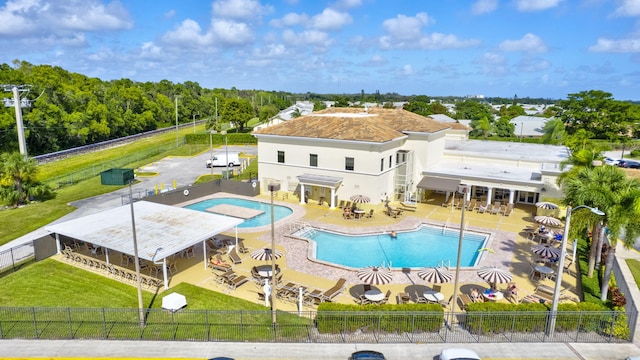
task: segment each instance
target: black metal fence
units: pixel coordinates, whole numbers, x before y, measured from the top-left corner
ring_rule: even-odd
[[[549,312],[476,312],[464,313],[402,312],[310,312],[296,313],[278,312],[277,325],[273,327],[271,311],[226,311],[182,310],[177,312],[155,309],[144,310],[144,320],[141,326],[139,309],[72,308],[6,308],[0,308],[0,339],[91,339],[183,341],[267,342],[324,343],[439,343],[554,342],[619,343],[630,342],[628,332],[618,328],[622,313],[610,311],[600,312],[558,312],[554,336],[548,336]]]

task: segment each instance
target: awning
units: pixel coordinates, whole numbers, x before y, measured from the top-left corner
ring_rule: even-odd
[[[419,188],[436,190],[453,192],[458,191],[458,187],[460,184],[460,180],[458,179],[443,178],[431,176],[424,176],[418,184],[417,187]]]
[[[302,174],[304,175],[297,176],[297,178],[301,184],[308,185],[312,185],[326,187],[337,188],[342,183],[343,179],[342,177],[336,177],[328,176],[313,174]]]

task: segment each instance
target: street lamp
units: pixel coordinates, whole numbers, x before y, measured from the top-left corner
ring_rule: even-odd
[[[458,192],[462,193],[463,200],[463,205],[461,211],[461,219],[459,237],[457,255],[456,267],[454,283],[453,301],[451,313],[452,315],[450,322],[451,325],[454,314],[456,310],[457,303],[458,287],[460,267],[461,260],[462,246],[464,234],[464,227],[465,209],[467,205],[466,201],[467,193],[469,189],[467,185],[458,185]],[[455,196],[455,194],[452,195]]]
[[[176,147],[180,146],[179,145],[179,140],[178,121],[178,95],[176,95],[175,100],[175,112],[176,130]]]
[[[280,183],[268,184],[268,190],[271,194],[271,258],[272,262],[271,281],[271,297],[272,319],[272,324],[275,330],[276,322],[276,274],[275,251],[275,241],[274,218],[274,192],[280,191]]]
[[[572,209],[570,206],[567,207],[564,231],[560,249],[560,256],[558,262],[558,267],[553,297],[552,301],[551,316],[548,329],[547,334],[550,337],[554,335],[559,299],[561,288],[562,277],[564,269],[565,249],[567,244],[567,240],[569,236],[571,214],[573,210],[576,210],[582,208],[587,208],[593,213],[600,216],[604,216],[606,214],[597,208],[593,208],[585,205],[581,205]]]
[[[132,188],[133,178],[129,183],[129,197],[131,217],[132,229],[133,237],[134,257],[136,274],[137,282],[137,292],[139,312],[139,327],[145,327],[144,307],[142,295],[141,279],[140,270],[140,264],[138,252],[137,240],[135,222],[134,209],[132,192]]]
[[[211,167],[210,165],[211,171],[211,178],[213,181],[213,162],[212,164],[213,158],[213,152],[212,139],[212,135],[216,133],[216,130],[211,130],[210,133],[210,155]]]
[[[227,132],[226,130],[222,130],[220,133],[225,136],[225,155],[226,159],[225,164],[225,179],[227,180],[230,178],[229,177],[228,170],[229,172],[228,165],[229,161],[228,154],[228,143]]]
[[[193,116],[193,130],[195,135],[196,131],[196,124],[195,117],[200,115],[198,114],[200,113],[194,113]]]

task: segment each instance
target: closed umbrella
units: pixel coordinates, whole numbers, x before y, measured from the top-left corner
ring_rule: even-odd
[[[534,205],[537,207],[542,209],[553,210],[559,209],[559,206],[556,204],[549,202],[538,202]]]
[[[551,259],[554,258],[559,258],[560,256],[560,249],[553,247],[549,245],[536,245],[532,247],[531,246],[531,250],[534,254],[538,254],[542,257]]]
[[[282,257],[283,253],[277,249],[273,252],[271,248],[259,248],[261,249],[254,250],[250,255],[253,259],[265,261],[267,261],[271,260],[273,255],[273,259],[278,259]]]
[[[541,215],[539,216],[535,216],[534,218],[535,222],[544,225],[549,226],[553,226],[557,227],[562,225],[561,221],[555,218],[550,216]]]
[[[507,270],[500,269],[495,267],[487,267],[481,269],[477,271],[477,275],[484,280],[490,283],[492,289],[495,289],[495,284],[500,283],[507,283],[512,281],[513,275]]]
[[[452,281],[453,277],[452,273],[446,269],[438,267],[430,267],[419,271],[417,274],[419,277],[429,283],[437,284],[442,283],[447,283]]]
[[[392,280],[392,274],[391,270],[387,268],[383,268],[375,266],[370,266],[358,270],[357,275],[359,279],[368,284],[374,285],[378,285],[390,283]]]

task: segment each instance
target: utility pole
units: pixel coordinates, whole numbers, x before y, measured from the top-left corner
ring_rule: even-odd
[[[23,99],[20,98],[20,92],[29,92],[30,88],[30,85],[11,85],[5,84],[3,87],[5,92],[13,92],[13,99],[7,98],[3,99],[5,107],[9,107],[14,106],[15,108],[17,128],[19,147],[20,152],[26,161],[28,156],[27,151],[22,114],[22,107],[31,107],[31,101],[25,98]]]
[[[176,95],[175,100],[175,112],[176,130],[176,147],[180,146],[179,145],[179,141],[178,126],[178,95]]]

